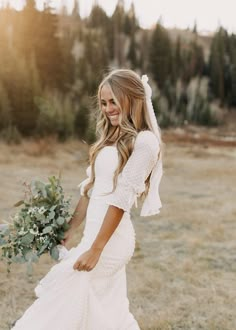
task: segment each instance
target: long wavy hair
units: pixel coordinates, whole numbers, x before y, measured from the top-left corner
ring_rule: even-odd
[[[113,181],[113,188],[112,192],[116,189],[118,175],[124,167],[133,150],[136,137],[139,132],[145,130],[152,130],[145,99],[145,91],[141,79],[134,71],[126,69],[118,69],[110,72],[102,81],[99,86],[97,95],[98,111],[98,117],[96,129],[96,133],[98,137],[97,141],[91,145],[89,155],[89,162],[91,166],[91,177],[90,182],[84,187],[84,193],[88,198],[88,191],[93,186],[95,179],[95,172],[94,168],[95,160],[100,150],[104,147],[110,145],[116,145],[118,152],[118,166],[114,174]],[[101,99],[101,90],[104,85],[109,86],[114,100],[119,109],[121,114],[120,121],[118,126],[112,126],[106,115],[102,110]],[[150,174],[145,183],[146,187],[144,194],[145,196],[147,194],[150,182]],[[162,141],[161,143],[161,149],[162,151]],[[161,152],[160,150],[159,157],[160,157]]]

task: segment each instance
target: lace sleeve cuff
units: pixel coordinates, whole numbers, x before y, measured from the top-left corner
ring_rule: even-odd
[[[124,210],[124,211],[129,213],[133,203],[134,199],[134,193],[130,187],[129,186],[119,185],[116,190],[115,192],[108,196],[107,203],[107,204],[112,205]]]
[[[115,190],[112,194],[108,195],[107,202],[107,204],[116,206],[117,207],[124,210],[124,211],[129,213],[133,205],[140,193],[144,191],[145,190],[145,186],[144,184],[138,188],[137,187],[135,188],[127,182],[122,178],[122,174],[118,179],[117,186]]]

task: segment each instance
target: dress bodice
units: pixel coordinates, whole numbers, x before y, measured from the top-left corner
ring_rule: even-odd
[[[103,198],[108,193],[112,191],[113,187],[113,181],[114,173],[117,168],[118,164],[118,152],[116,147],[114,146],[106,146],[102,149],[101,149],[95,161],[95,180],[93,188],[92,187],[91,197],[94,198],[98,199],[99,198]]]
[[[115,189],[112,193],[114,174],[118,166],[119,158],[117,147],[115,145],[103,147],[99,152],[96,158],[94,166],[95,176],[95,181],[92,188],[88,192],[89,198],[102,199],[108,204],[120,208],[129,213],[133,204],[137,204],[137,198],[145,191],[146,187],[145,183],[148,177],[157,163],[162,164],[158,160],[158,156],[160,148],[159,142],[155,135],[150,131],[142,131],[138,133],[135,141],[133,150],[124,167],[117,177],[117,181]],[[160,213],[159,212],[161,205],[158,191],[156,191],[156,195],[145,199],[141,212],[143,216]],[[91,165],[87,169],[88,178],[79,184],[81,195],[84,195],[84,187],[90,182],[91,174]],[[159,184],[161,175],[153,179]],[[157,174],[161,174],[161,170]]]

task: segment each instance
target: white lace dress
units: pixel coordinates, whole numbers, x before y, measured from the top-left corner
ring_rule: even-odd
[[[99,152],[95,164],[95,182],[93,187],[90,191],[90,199],[87,211],[85,227],[82,239],[78,246],[69,250],[62,260],[52,268],[49,272],[40,282],[35,290],[37,297],[34,303],[30,306],[12,329],[17,330],[126,330],[140,330],[138,324],[129,310],[129,303],[127,295],[125,266],[133,255],[135,244],[135,232],[130,217],[130,210],[136,198],[145,188],[145,181],[157,160],[159,145],[154,134],[148,130],[139,133],[136,139],[134,149],[122,172],[119,176],[116,190],[111,194],[107,195],[104,193],[111,192],[113,185],[113,176],[118,164],[118,153],[115,146],[106,146]],[[115,205],[125,211],[119,225],[106,245],[97,264],[93,270],[88,272],[73,270],[73,265],[77,258],[91,246],[100,228],[109,205]],[[82,196],[83,189],[89,178],[80,183]],[[87,172],[89,176],[89,167]]]

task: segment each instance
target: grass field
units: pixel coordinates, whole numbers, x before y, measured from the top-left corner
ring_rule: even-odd
[[[160,188],[163,207],[159,216],[144,218],[139,217],[139,210],[134,209],[132,215],[136,233],[136,251],[127,268],[128,290],[131,309],[143,330],[236,330],[236,311],[235,307],[236,297],[236,206],[235,202],[236,190],[236,147],[232,144],[212,143],[211,139],[194,140],[181,138],[166,132],[166,148],[164,160],[164,176]],[[79,196],[76,186],[85,176],[87,145],[74,141],[59,145],[53,141],[29,142],[16,146],[0,145],[0,222],[15,212],[12,205],[22,197],[22,182],[36,178],[45,179],[50,175],[62,172],[62,180],[66,193],[72,196],[72,204],[75,205]],[[34,288],[38,280],[47,273],[53,262],[45,255],[34,268],[33,276],[28,279],[24,265],[13,265],[11,275],[7,275],[4,265],[0,262],[0,330],[9,330],[11,322],[19,317],[34,299]],[[83,225],[74,236],[71,245],[77,244],[81,237]]]

